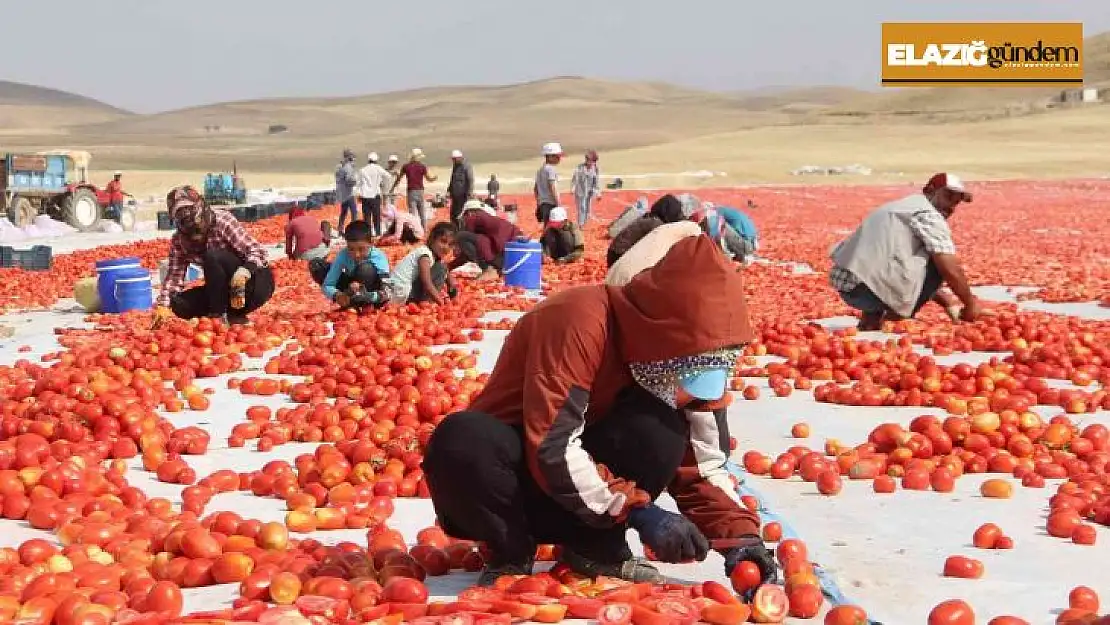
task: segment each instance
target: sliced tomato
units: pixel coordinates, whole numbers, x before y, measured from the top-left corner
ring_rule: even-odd
[[[474,613],[474,625],[512,625],[512,617],[506,613],[497,614],[483,613]]]
[[[426,603],[388,603],[388,614],[392,615],[397,614],[401,614],[404,621],[409,621],[426,616],[428,607]]]
[[[764,584],[757,589],[753,596],[751,603],[752,614],[756,622],[763,623],[778,623],[783,621],[787,614],[789,605],[785,591],[782,587],[774,584]]]
[[[305,595],[300,597],[294,602],[294,606],[305,616],[323,616],[329,619],[345,619],[349,611],[349,603],[344,600],[340,600],[329,597],[314,595]]]
[[[655,601],[654,611],[673,617],[681,625],[691,625],[699,619],[700,615],[700,611],[688,598],[680,597],[664,596]]]
[[[441,625],[442,623],[441,617],[433,616],[423,616],[409,621],[409,625]]]
[[[428,602],[427,616],[443,616],[451,613],[452,603],[435,601]]]
[[[566,617],[568,609],[567,606],[557,603],[537,606],[536,613],[533,615],[532,620],[539,623],[553,624],[563,621]]]
[[[474,618],[473,614],[465,611],[442,616],[440,620],[440,625],[474,625]]]
[[[519,619],[530,620],[536,613],[537,606],[514,600],[505,599],[497,601],[494,600],[491,611],[497,614],[508,614],[514,619]]]
[[[373,621],[386,616],[389,612],[389,604],[380,604],[378,605],[366,608],[360,611],[358,615],[363,622]]]
[[[283,622],[289,619],[291,615],[303,616],[300,610],[293,606],[279,606],[269,608],[262,613],[258,618],[258,622],[262,625],[271,625]]]
[[[596,613],[594,617],[602,625],[630,625],[633,615],[633,609],[632,605],[625,603],[613,603],[602,606]]]
[[[746,622],[751,614],[751,610],[746,604],[738,603],[716,603],[703,607],[700,614],[700,619],[711,625],[740,625]]]
[[[458,601],[468,601],[491,602],[504,597],[504,592],[490,588],[480,587],[471,587],[458,594]]]
[[[722,584],[714,581],[706,581],[700,587],[703,596],[716,602],[724,604],[738,603],[742,603],[738,597],[728,588]]]
[[[606,590],[597,595],[598,598],[607,603],[612,603],[617,602],[633,604],[639,601],[641,597],[634,587],[630,586],[620,587]]]
[[[636,603],[631,606],[631,620],[634,625],[678,625],[677,619],[670,615],[660,613],[640,603]]]
[[[592,619],[596,618],[600,610],[605,606],[605,602],[600,599],[570,595],[565,595],[558,600],[568,607],[568,615],[570,618],[587,619]]]
[[[527,604],[539,606],[556,604],[560,603],[559,599],[542,594],[531,592],[527,593],[522,593],[515,596],[516,600]]]
[[[448,604],[446,614],[456,614],[462,612],[491,613],[492,605],[492,601],[467,600],[461,599]]]
[[[253,601],[248,604],[232,611],[231,619],[238,621],[256,621],[261,614],[270,607],[265,602],[259,601]]]

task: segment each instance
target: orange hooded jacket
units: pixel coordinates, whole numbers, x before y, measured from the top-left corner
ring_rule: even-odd
[[[553,295],[520,319],[508,337],[487,385],[469,408],[488,413],[510,424],[522,424],[525,431],[525,454],[529,470],[543,490],[590,525],[605,527],[624,521],[630,509],[650,503],[648,494],[593,461],[580,443],[583,428],[606,416],[619,390],[633,383],[627,363],[664,360],[749,343],[753,336],[746,309],[744,287],[737,267],[724,259],[708,236],[697,236],[678,242],[660,262],[622,287],[595,285],[578,287]],[[668,489],[682,511],[711,540],[760,533],[758,516],[741,505],[727,471],[714,415],[687,411],[691,435],[683,463]]]

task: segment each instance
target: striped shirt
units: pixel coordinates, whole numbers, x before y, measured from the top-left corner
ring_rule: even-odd
[[[183,237],[179,231],[171,237],[167,272],[158,300],[158,306],[168,306],[172,296],[182,291],[186,282],[186,270],[190,264],[203,265],[204,254],[210,250],[228,249],[242,260],[247,268],[253,272],[258,268],[268,266],[267,253],[263,245],[245,231],[242,224],[228,211],[214,209],[212,221],[205,241],[198,245]]]
[[[908,223],[909,227],[922,243],[925,249],[930,255],[939,254],[956,254],[956,249],[949,226],[944,216],[938,210],[923,210],[914,214]],[[834,265],[829,272],[829,284],[839,292],[850,292],[862,282],[853,273],[841,267]]]
[[[572,176],[572,189],[575,196],[582,198],[600,194],[600,175],[599,170],[596,166],[592,167],[588,167],[585,163],[581,163],[576,167]]]

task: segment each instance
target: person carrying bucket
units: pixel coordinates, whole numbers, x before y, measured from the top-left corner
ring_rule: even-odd
[[[439,524],[450,536],[484,542],[491,554],[477,584],[490,586],[502,575],[531,575],[537,543],[559,545],[561,562],[580,575],[613,577],[636,582],[662,582],[665,578],[651,563],[633,556],[625,536],[631,528],[661,562],[704,561],[711,548],[723,556],[726,575],[742,562],[755,563],[763,583],[777,579],[777,564],[760,537],[760,517],[742,504],[731,478],[714,411],[729,404],[728,380],[737,359],[754,335],[749,323],[742,276],[704,235],[682,238],[659,262],[619,288],[600,284],[574,287],[548,297],[519,319],[509,334],[488,382],[466,410],[450,414],[437,426],[426,446],[423,469]],[[679,513],[668,512],[654,503],[665,489],[675,499]]]
[[[275,289],[275,283],[264,246],[245,231],[242,225],[230,212],[209,207],[200,193],[191,186],[181,186],[170,191],[166,199],[168,211],[177,229],[171,238],[167,274],[157,301],[153,322],[155,329],[174,315],[184,319],[203,317],[222,318],[230,324],[245,324],[249,313],[259,308],[271,298]],[[205,285],[184,290],[186,271],[191,262],[202,265]]]
[[[554,261],[560,263],[570,263],[580,259],[585,252],[585,245],[581,230],[575,222],[569,219],[566,209],[562,207],[556,207],[549,212],[547,224],[541,237],[541,244],[546,254]]]
[[[372,227],[367,221],[357,220],[350,223],[344,232],[346,247],[338,252],[333,262],[329,263],[323,258],[310,261],[309,270],[314,281],[319,284],[324,295],[342,308],[364,308],[368,306],[381,307],[390,300],[385,286],[390,271],[387,256],[372,245]]]
[[[484,210],[464,210],[462,227],[456,237],[456,247],[458,251],[452,264],[451,270],[470,262],[477,264],[482,270],[479,280],[492,280],[498,278],[503,268],[505,247],[509,241],[523,237],[523,233],[513,224],[493,214],[488,213]]]

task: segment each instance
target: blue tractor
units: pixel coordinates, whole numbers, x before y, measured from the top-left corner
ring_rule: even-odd
[[[34,154],[0,154],[0,215],[8,217],[18,227],[29,225],[37,215],[45,214],[85,232],[94,230],[104,214],[108,195],[88,181],[89,153],[80,151],[60,151]]]
[[[209,205],[230,205],[245,204],[247,193],[244,181],[237,173],[237,169],[233,165],[233,173],[210,173],[206,175],[204,186],[204,197]]]

